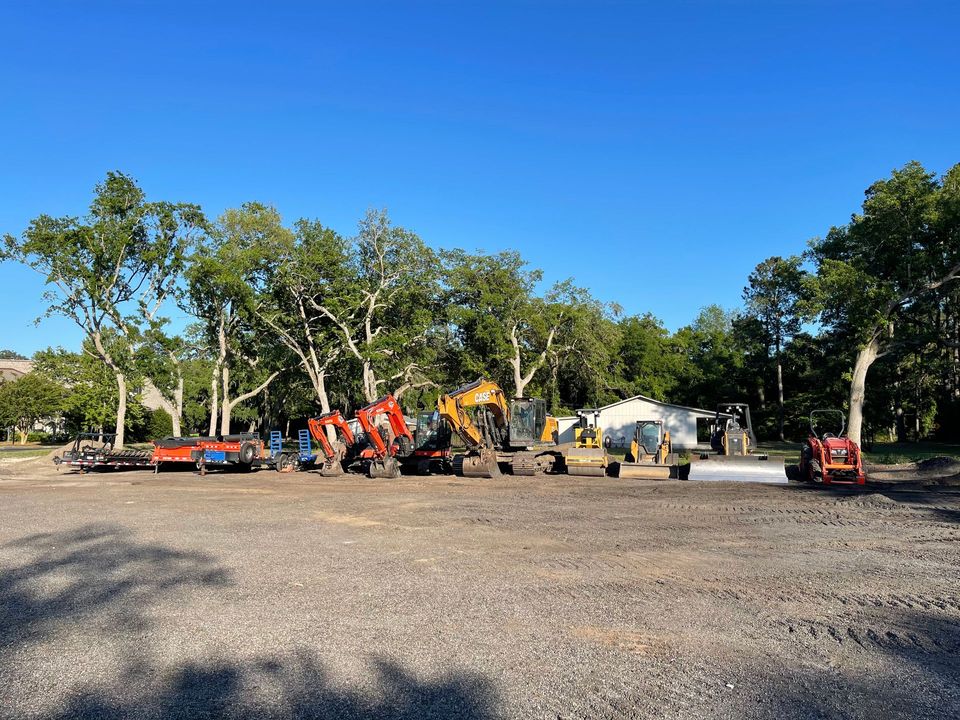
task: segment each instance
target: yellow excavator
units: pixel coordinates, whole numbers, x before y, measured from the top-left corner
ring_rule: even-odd
[[[561,456],[556,447],[558,440],[557,419],[547,414],[545,400],[533,398],[508,399],[499,384],[481,378],[438,398],[438,414],[464,442],[466,452],[453,456],[453,467],[456,475],[478,477],[495,477],[501,474],[500,463],[508,465],[513,475],[537,475],[552,471]]]
[[[571,475],[597,477],[604,477],[609,463],[609,459],[604,448],[602,430],[599,425],[600,411],[595,409],[582,409],[576,411],[578,422],[574,429],[574,446],[564,452],[564,457],[567,473]]]
[[[629,451],[625,457],[624,461],[620,463],[618,476],[622,478],[661,479],[669,479],[677,464],[677,459],[672,450],[670,435],[662,420],[638,420],[636,424]]]

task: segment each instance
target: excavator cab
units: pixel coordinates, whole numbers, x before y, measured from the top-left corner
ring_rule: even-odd
[[[432,451],[449,449],[452,442],[452,431],[449,424],[439,416],[438,411],[434,411],[418,413],[416,429],[414,435],[415,440],[414,445],[416,451]]]
[[[546,402],[542,399],[521,398],[512,400],[510,404],[509,444],[514,447],[525,447],[540,443],[546,426]]]

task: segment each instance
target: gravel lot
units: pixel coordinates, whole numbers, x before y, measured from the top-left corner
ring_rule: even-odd
[[[377,481],[262,472],[199,477],[192,473],[57,474],[40,460],[0,466],[0,718],[711,718],[960,717],[960,496],[952,489],[901,492],[889,485],[857,490],[556,477],[479,480],[438,477]]]

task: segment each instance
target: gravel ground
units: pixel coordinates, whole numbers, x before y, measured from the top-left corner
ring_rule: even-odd
[[[267,472],[200,477],[191,473],[58,474],[38,463],[0,466],[0,719],[12,718],[717,718],[943,718],[960,716],[960,496],[952,492],[897,492],[889,485],[864,490],[557,477],[478,480],[438,477],[377,481]]]

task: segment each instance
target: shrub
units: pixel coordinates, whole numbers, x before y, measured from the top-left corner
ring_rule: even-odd
[[[164,409],[157,409],[148,412],[146,427],[147,435],[145,439],[150,440],[163,438],[171,436],[173,432],[173,425],[171,416]]]

